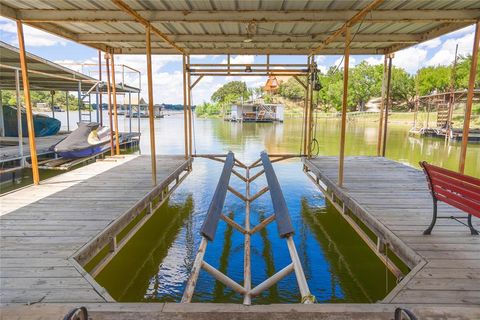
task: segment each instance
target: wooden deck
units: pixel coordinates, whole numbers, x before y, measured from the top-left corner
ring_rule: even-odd
[[[412,270],[382,302],[397,304],[470,305],[480,305],[480,236],[471,236],[468,228],[450,219],[440,219],[430,236],[422,235],[423,230],[427,228],[432,218],[432,201],[423,172],[413,168],[381,157],[347,157],[345,161],[345,178],[343,189],[336,185],[338,174],[338,157],[319,157],[304,161],[307,168],[317,178],[329,197],[334,196],[340,209],[343,207],[356,216],[399,256]],[[443,203],[439,203],[439,216],[466,215],[458,210]],[[473,224],[480,230],[479,219],[473,218]]]
[[[79,254],[86,260],[86,249],[92,251],[102,239],[102,234],[116,226],[117,221],[131,219],[147,205],[154,190],[160,190],[162,198],[164,190],[162,186],[178,180],[180,174],[184,174],[190,163],[182,157],[158,156],[157,175],[158,186],[153,189],[151,185],[150,156],[127,155],[111,158],[77,169],[42,182],[39,186],[31,186],[7,194],[1,197],[0,222],[0,304],[10,303],[67,302],[81,303],[113,301],[106,291],[95,283],[76,260]]]

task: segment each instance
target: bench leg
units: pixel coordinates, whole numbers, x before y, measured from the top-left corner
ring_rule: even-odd
[[[472,235],[479,235],[478,231],[473,227],[472,222],[472,216],[473,215],[469,214],[468,219],[468,227],[470,228],[471,234]]]
[[[430,235],[433,228],[436,222],[437,216],[437,199],[435,198],[433,198],[433,215],[432,220],[430,226],[422,233],[425,235]]]

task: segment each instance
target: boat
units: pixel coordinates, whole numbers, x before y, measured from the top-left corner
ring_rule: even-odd
[[[61,125],[61,121],[46,115],[38,114],[34,114],[33,118],[35,133],[35,137],[42,137],[54,135],[58,133],[60,129]],[[12,137],[18,137],[18,128],[17,111],[17,107],[11,106],[3,106],[3,111],[5,130],[5,136]],[[22,134],[23,137],[28,137],[28,130],[26,116],[26,112],[23,107],[21,110]]]
[[[56,144],[53,149],[55,153],[63,158],[78,158],[90,156],[100,153],[109,149],[110,147],[110,129],[107,127],[102,127],[99,123],[93,122],[86,123],[84,122],[80,122],[77,129],[75,130],[63,140]]]

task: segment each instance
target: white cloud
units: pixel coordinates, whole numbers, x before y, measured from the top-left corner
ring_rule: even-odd
[[[435,48],[441,45],[442,43],[441,39],[438,37],[433,39],[432,39],[428,41],[422,43],[417,46],[421,47],[431,49]]]
[[[255,59],[255,56],[251,55],[238,55],[230,58],[230,63],[235,64],[253,64]],[[221,63],[224,64],[228,63],[227,62],[227,59],[223,59]]]
[[[32,27],[24,25],[24,38],[26,46],[39,47],[43,47],[59,45],[63,46],[67,45],[67,40]],[[2,40],[10,43],[10,44],[18,47],[17,28],[16,24],[14,21],[4,18],[0,18],[0,31],[2,35]]]
[[[393,60],[393,64],[404,69],[409,73],[415,73],[423,64],[427,56],[428,51],[425,49],[417,47],[412,47],[396,52]]]
[[[471,54],[473,43],[474,33],[468,33],[459,38],[451,38],[445,41],[440,48],[440,50],[436,52],[432,58],[426,62],[426,66],[447,65],[451,63],[454,59],[455,55],[455,48],[458,43],[458,55],[466,55]]]
[[[381,57],[376,57],[372,56],[365,59],[363,60],[365,61],[369,64],[372,65],[376,65],[383,64],[383,58]]]
[[[342,69],[344,65],[343,55],[334,61],[333,66],[338,66],[338,69]],[[357,61],[355,57],[351,56],[349,58],[349,68],[354,67],[357,63]]]

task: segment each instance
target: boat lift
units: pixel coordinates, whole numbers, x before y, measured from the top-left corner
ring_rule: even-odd
[[[224,166],[206,217],[200,231],[202,238],[181,302],[190,304],[201,269],[203,269],[226,286],[243,295],[243,304],[251,305],[251,298],[259,295],[294,271],[301,296],[301,302],[306,304],[315,303],[315,298],[310,292],[308,285],[293,239],[294,230],[283,194],[271,163],[288,158],[290,156],[281,156],[271,161],[267,152],[262,152],[260,158],[248,166],[236,159],[233,153],[229,152],[224,160],[213,156],[209,158],[224,162]],[[251,281],[251,247],[250,242],[251,236],[264,228],[272,221],[276,221],[279,236],[286,240],[291,259],[291,263],[252,289]],[[208,242],[214,241],[216,230],[220,219],[244,235],[244,281],[243,286],[238,283],[205,261],[204,257]],[[270,192],[274,213],[255,226],[251,226],[250,221],[251,203],[268,191]],[[229,191],[246,203],[244,227],[222,213],[227,192]],[[250,195],[250,184],[265,173],[268,186],[261,189],[254,195]],[[246,183],[246,194],[244,195],[230,186],[229,181],[232,173]],[[263,169],[251,176],[251,170],[262,165]],[[234,166],[245,170],[245,176],[237,171]]]

